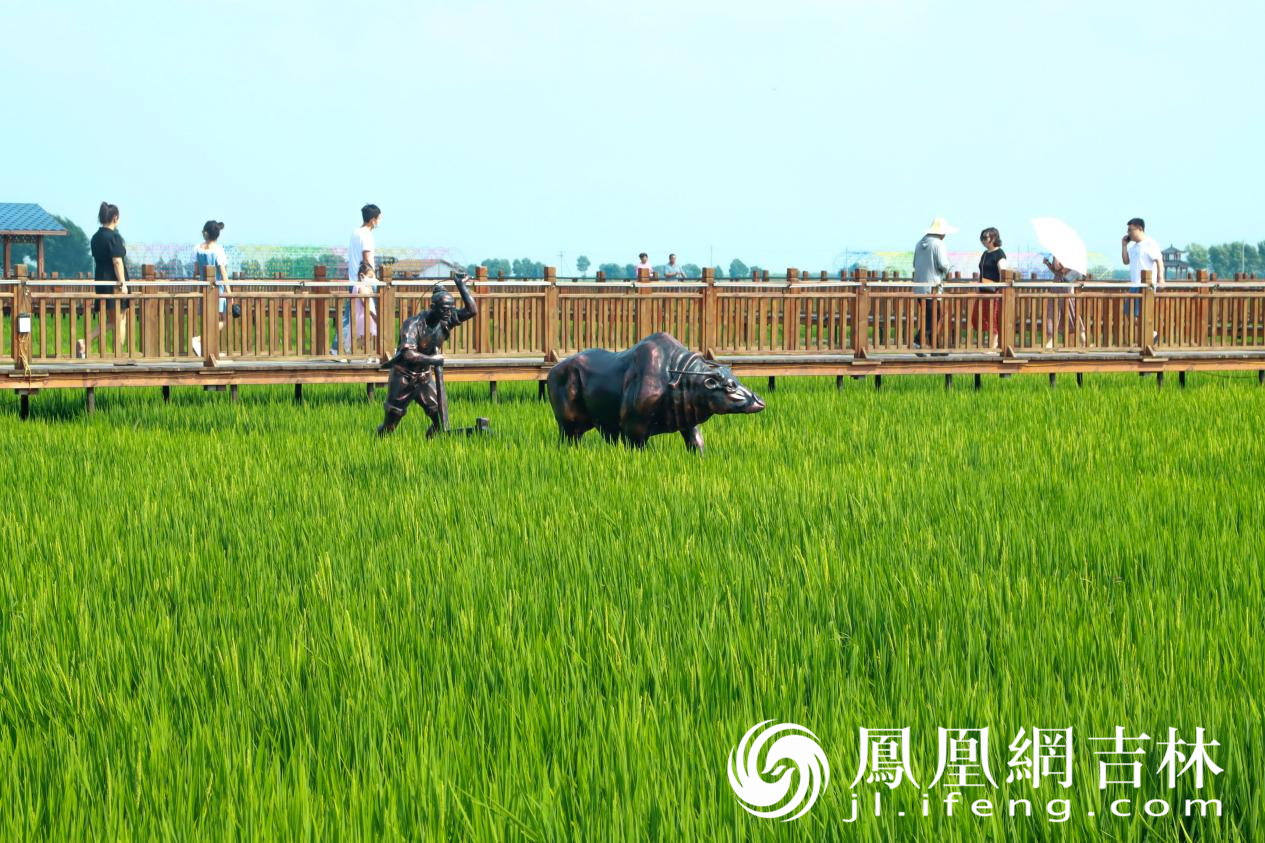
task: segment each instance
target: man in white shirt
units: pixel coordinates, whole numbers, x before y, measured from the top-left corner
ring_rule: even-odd
[[[1156,286],[1164,278],[1164,267],[1161,247],[1155,239],[1146,235],[1144,219],[1134,218],[1127,223],[1127,233],[1122,239],[1122,261],[1130,268],[1131,292],[1141,292],[1142,272],[1148,270],[1151,274],[1152,285]],[[1135,302],[1133,310],[1135,314],[1140,313],[1140,302]]]
[[[663,270],[663,276],[665,280],[677,280],[682,281],[686,279],[686,275],[684,271],[676,262],[676,254],[670,254],[668,263]]]
[[[353,290],[360,280],[362,267],[367,266],[369,274],[376,274],[376,247],[373,231],[380,223],[381,211],[375,204],[367,204],[361,208],[363,224],[352,232],[348,255],[348,271]]]
[[[367,204],[361,208],[363,224],[352,232],[349,245],[347,263],[348,267],[349,293],[370,294],[376,291],[372,283],[376,278],[376,246],[373,231],[380,224],[381,210],[374,204]],[[368,300],[368,320],[370,324],[366,325],[366,305],[365,301],[348,302],[343,309],[340,334],[344,355],[355,351],[352,336],[353,321],[357,336],[363,336],[367,329],[376,336],[376,302]],[[339,344],[337,340],[334,344],[334,350],[338,352]]]

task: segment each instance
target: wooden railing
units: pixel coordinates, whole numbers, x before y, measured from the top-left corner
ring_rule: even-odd
[[[455,332],[445,350],[449,358],[537,359],[542,365],[588,347],[625,348],[653,331],[669,331],[688,346],[717,357],[744,358],[818,356],[873,360],[909,355],[986,360],[1057,354],[1153,356],[1195,350],[1265,354],[1265,282],[1250,278],[1220,281],[1201,272],[1187,280],[1133,288],[1126,282],[1087,281],[1065,286],[1006,273],[1000,285],[955,277],[927,294],[907,278],[858,270],[830,279],[790,269],[783,278],[719,282],[708,269],[698,281],[658,283],[646,279],[618,282],[558,278],[550,267],[544,279],[490,280],[484,269],[470,281],[479,316]],[[98,295],[91,280],[13,278],[0,283],[2,353],[24,371],[47,364],[201,363],[210,369],[233,361],[379,360],[391,355],[402,321],[427,308],[434,280],[393,280],[385,267],[372,294],[350,294],[346,281],[329,279],[321,266],[311,279],[238,279],[224,296],[208,278],[182,281],[156,278],[150,266],[124,292]],[[15,330],[20,314],[30,314],[30,332]]]

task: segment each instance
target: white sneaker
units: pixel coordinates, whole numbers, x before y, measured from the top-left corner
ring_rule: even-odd
[[[1050,350],[1054,349],[1054,343],[1052,338],[1045,343],[1045,349]]]
[[[202,356],[202,346],[200,337],[193,337],[190,344],[194,355],[200,357]]]

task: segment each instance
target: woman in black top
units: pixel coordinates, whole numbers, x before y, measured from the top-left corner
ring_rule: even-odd
[[[977,301],[974,310],[972,324],[982,334],[986,332],[991,334],[991,348],[995,349],[999,348],[999,334],[1001,323],[1001,314],[1000,289],[993,287],[981,289],[981,300]],[[999,232],[996,228],[990,227],[981,232],[980,241],[986,250],[980,259],[979,268],[981,283],[990,284],[1000,283],[1002,271],[1009,268]]]
[[[98,219],[101,226],[91,239],[90,246],[94,262],[94,280],[101,282],[94,287],[94,292],[100,296],[127,293],[125,260],[126,250],[124,241],[117,229],[120,214],[117,206],[103,201],[99,208]],[[97,310],[101,315],[100,322],[87,338],[87,343],[82,339],[77,342],[77,357],[86,357],[86,345],[92,345],[98,341],[105,321],[104,316],[114,310],[115,299],[106,299],[104,311]],[[119,321],[117,328],[120,345],[126,347],[126,318]],[[128,299],[121,299],[118,306],[126,310],[129,306]]]

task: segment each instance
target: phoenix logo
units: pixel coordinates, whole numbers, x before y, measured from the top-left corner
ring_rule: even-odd
[[[796,819],[808,811],[829,784],[829,765],[825,754],[811,730],[792,723],[773,724],[774,720],[767,720],[756,725],[745,734],[737,747],[730,751],[728,766],[729,781],[743,808],[753,815],[764,818],[784,818],[784,823]],[[798,770],[798,786],[786,804],[773,808],[788,799],[794,775]],[[765,759],[764,768],[760,770],[759,759],[763,755]]]

